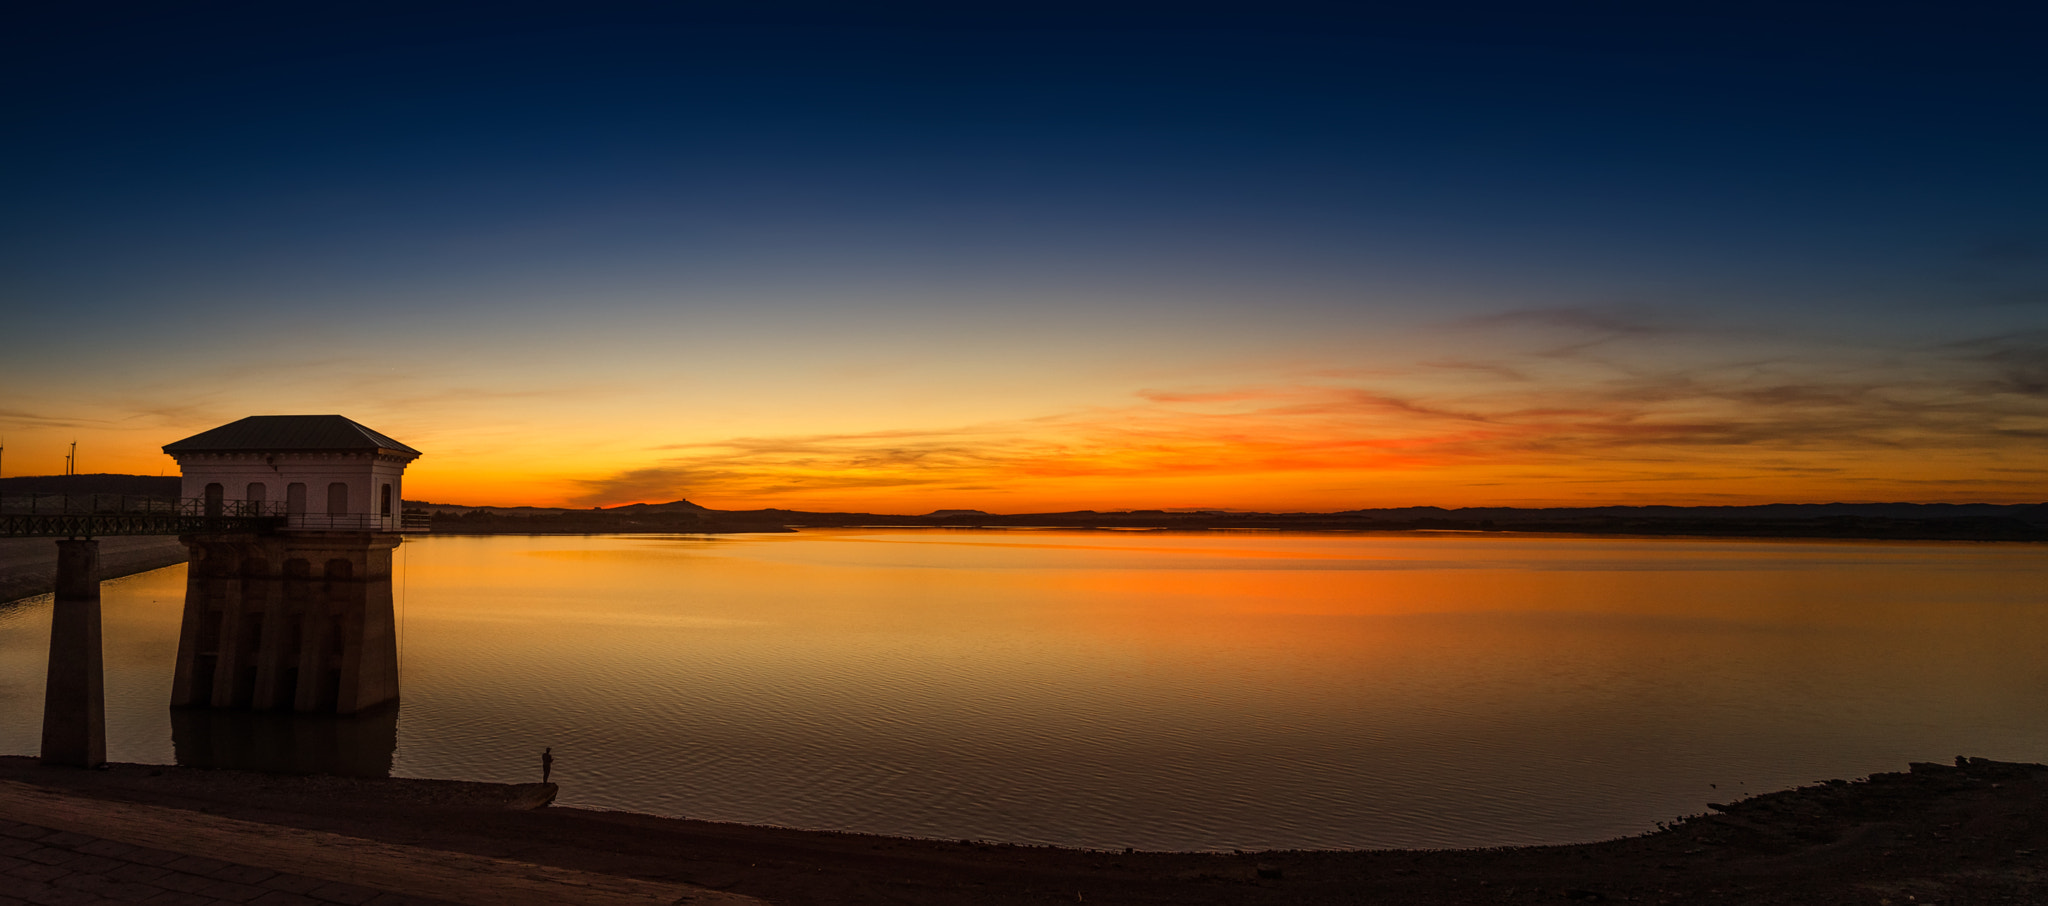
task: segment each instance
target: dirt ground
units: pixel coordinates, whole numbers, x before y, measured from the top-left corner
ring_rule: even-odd
[[[1792,904],[2048,904],[2048,766],[1969,759],[1753,797],[1645,836],[1582,845],[1454,851],[1191,853],[1104,852],[787,830],[534,805],[548,797],[543,787],[431,781],[294,777],[141,765],[114,765],[98,771],[41,767],[26,757],[0,757],[0,778],[40,786],[76,798],[143,803],[242,820],[614,876],[702,886],[783,904],[1104,903],[1152,904],[1521,903],[1590,902]]]

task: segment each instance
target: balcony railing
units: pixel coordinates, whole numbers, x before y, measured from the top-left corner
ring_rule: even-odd
[[[229,500],[208,501],[202,498],[173,498],[104,494],[80,495],[0,495],[0,514],[17,515],[175,515],[205,517],[279,517],[286,515],[284,505],[257,501]]]
[[[386,531],[425,532],[430,530],[430,517],[424,514],[402,514],[395,516],[384,516],[367,514],[284,513],[285,530],[304,531]]]

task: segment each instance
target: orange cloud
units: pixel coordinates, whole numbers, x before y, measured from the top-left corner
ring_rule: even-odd
[[[849,509],[1008,505],[1015,509],[1222,505],[1276,509],[1434,503],[1724,502],[1729,499],[1948,498],[2031,500],[2040,492],[2003,468],[2048,465],[2048,397],[2033,381],[2032,360],[2009,354],[2011,338],[1990,353],[1976,347],[1925,351],[1902,373],[1824,363],[1738,361],[1721,365],[1661,370],[1582,362],[1576,377],[1528,380],[1522,362],[1466,371],[1459,382],[1432,381],[1430,367],[1379,379],[1137,391],[1129,406],[1078,410],[1037,419],[938,430],[741,438],[676,445],[660,463],[582,481],[578,501],[588,504],[689,497],[703,504]],[[1541,356],[1570,359],[1577,354],[1550,347]]]

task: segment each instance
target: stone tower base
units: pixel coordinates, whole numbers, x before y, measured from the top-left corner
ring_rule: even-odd
[[[397,699],[399,693],[390,552],[401,542],[398,534],[378,532],[293,532],[273,535],[186,535],[179,538],[191,552],[187,591],[171,704],[175,707],[204,707],[351,714]]]

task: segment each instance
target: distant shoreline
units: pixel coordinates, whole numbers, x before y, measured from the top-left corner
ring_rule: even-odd
[[[587,510],[526,507],[480,507],[407,501],[408,510],[430,516],[434,532],[447,534],[660,533],[780,532],[808,528],[1037,528],[1121,530],[1263,530],[1317,532],[1455,531],[1722,538],[1823,538],[1883,540],[2048,541],[2048,504],[1774,504],[1746,506],[1469,507],[1465,508],[1411,507],[1352,510],[1326,513],[1138,510],[1000,514],[971,510],[941,510],[922,515],[800,511],[779,509],[717,510],[680,500],[659,504],[636,504]]]
[[[1102,513],[1001,516],[904,517],[870,514],[756,513],[654,514],[572,511],[561,514],[434,516],[432,533],[447,535],[531,534],[704,534],[779,533],[822,528],[873,529],[1057,529],[1087,531],[1267,531],[1357,534],[1424,532],[1567,535],[1595,537],[1679,537],[1738,540],[1811,539],[1921,541],[2048,542],[2048,524],[2015,517],[1969,517],[1917,519],[1874,517],[1826,517],[1766,520],[1637,517],[1530,518],[1523,520],[1429,518],[1402,520],[1322,514],[1257,514],[1198,516]]]
[[[402,506],[408,513],[429,516],[435,534],[779,533],[806,528],[1011,528],[1225,530],[1269,530],[1319,532],[1467,531],[1753,539],[1812,538],[1879,540],[2048,541],[2048,504],[1842,503],[1687,506],[1645,505],[1557,507],[1393,507],[1320,512],[1244,512],[1224,510],[1133,510],[1000,514],[971,509],[943,509],[920,515],[859,512],[817,512],[785,509],[717,510],[684,500],[591,508],[467,505],[408,500]],[[178,477],[95,474],[70,476],[22,476],[0,479],[0,495],[104,494],[176,496]]]
[[[816,528],[877,529],[1049,529],[1119,531],[1272,531],[1364,534],[1430,531],[1570,536],[1766,540],[1819,539],[1891,541],[2048,542],[2048,504],[1965,504],[1847,503],[1726,506],[1480,507],[1401,507],[1317,513],[1146,510],[1000,514],[971,510],[940,510],[921,515],[799,511],[782,509],[718,510],[679,500],[605,508],[491,507],[404,501],[406,512],[429,516],[434,535],[685,534],[785,533]],[[98,494],[176,496],[177,477],[90,474],[71,476],[20,476],[0,479],[0,493],[16,495]],[[51,592],[56,548],[48,539],[0,538],[0,603]],[[102,579],[114,579],[185,561],[185,549],[170,537],[108,537],[102,547]]]

